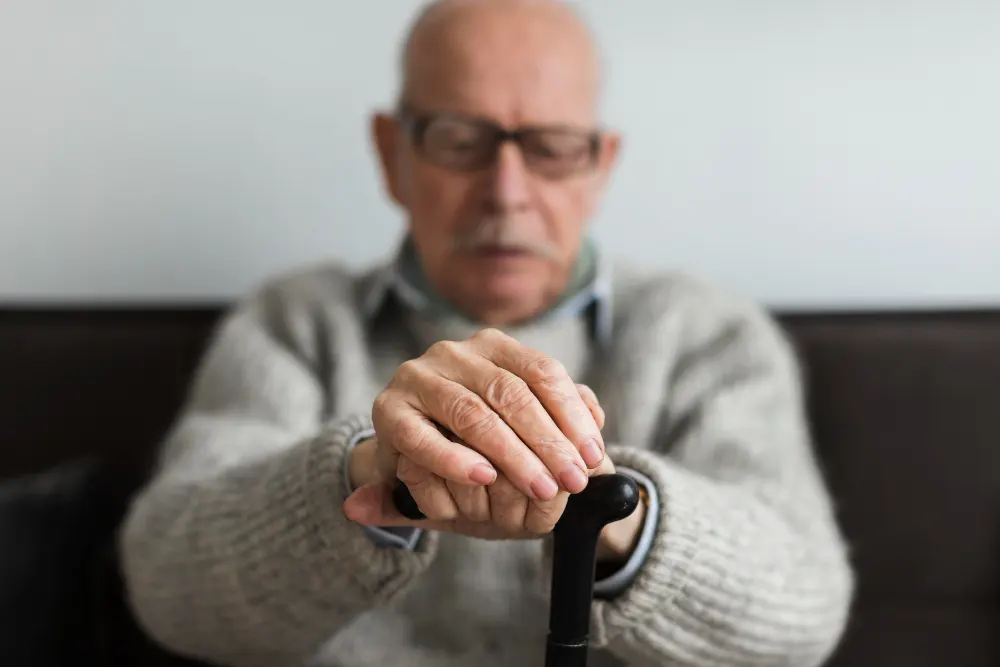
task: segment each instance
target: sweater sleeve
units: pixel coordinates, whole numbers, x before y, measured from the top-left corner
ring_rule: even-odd
[[[651,548],[627,589],[613,599],[594,601],[592,645],[607,648],[633,666],[742,667],[817,666],[830,657],[845,627],[855,580],[811,446],[794,355],[779,329],[764,313],[750,309],[730,312],[709,324],[701,322],[687,338],[669,379],[660,432],[649,446],[608,445],[608,454],[616,464],[641,472],[658,488],[659,516]]]
[[[371,427],[369,415],[324,416],[325,395],[321,380],[301,351],[276,332],[282,328],[267,319],[259,302],[253,300],[225,317],[197,372],[186,405],[165,440],[158,471],[134,499],[122,528],[119,544],[127,593],[140,623],[153,638],[177,653],[212,662],[234,665],[300,664],[359,614],[396,597],[429,565],[437,547],[434,534],[426,535],[413,550],[381,548],[361,528],[343,516],[345,455],[355,434]]]

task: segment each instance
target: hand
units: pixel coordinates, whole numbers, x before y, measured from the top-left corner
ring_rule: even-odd
[[[446,503],[456,509],[438,513],[435,507],[420,506],[428,519],[415,521],[403,517],[394,507],[391,497],[391,485],[386,483],[370,483],[359,488],[344,502],[344,513],[349,519],[361,525],[382,527],[405,526],[441,532],[451,532],[481,539],[500,540],[536,538],[549,533],[562,515],[570,494],[560,490],[553,499],[548,501],[531,500],[515,488],[501,472],[489,486],[447,484],[449,496]],[[605,457],[601,464],[592,474],[610,474],[615,470],[609,458]],[[375,439],[368,442],[377,447]]]
[[[439,495],[431,499],[435,504],[420,506],[429,519],[421,521],[407,520],[396,511],[391,501],[391,489],[397,477],[405,480],[411,491],[435,477],[431,472],[400,458],[397,472],[380,470],[375,462],[381,458],[378,453],[381,448],[376,438],[357,445],[350,461],[352,483],[362,486],[345,502],[344,511],[348,518],[363,525],[380,526],[412,526],[432,530],[454,532],[483,539],[525,539],[549,533],[564,511],[570,493],[561,490],[552,500],[539,501],[529,498],[515,488],[501,472],[489,486],[459,484],[449,481],[444,484],[448,496]],[[600,429],[604,427],[604,414],[593,392],[584,385],[576,385],[578,393]],[[614,472],[614,466],[606,455],[600,465],[590,474],[609,474]]]
[[[561,489],[575,494],[586,487],[588,476],[604,459],[604,445],[599,426],[577,387],[560,363],[496,330],[486,329],[461,342],[442,341],[430,347],[424,355],[401,365],[384,391],[375,400],[372,416],[380,448],[379,469],[392,472],[407,483],[418,506],[439,506],[448,493],[446,482],[464,486],[493,484],[501,472],[516,490],[535,501],[553,500]],[[429,478],[412,476],[421,468],[434,474]],[[438,427],[454,435],[450,440]]]
[[[469,493],[469,488],[449,483],[453,503],[460,508],[466,508],[459,517],[448,521],[412,521],[401,516],[392,504],[391,490],[396,478],[391,469],[380,473],[376,463],[379,458],[377,439],[373,438],[357,445],[349,462],[352,485],[357,491],[345,502],[344,510],[348,518],[362,525],[377,526],[410,526],[433,530],[445,530],[485,539],[515,539],[532,537],[549,532],[561,516],[568,498],[568,493],[560,492],[555,500],[540,505],[513,491],[507,479],[501,477],[486,489],[488,497],[484,500]],[[643,528],[646,508],[641,502],[634,513],[623,520],[610,524],[603,529],[598,542],[596,555],[599,562],[624,562],[632,553]],[[599,428],[604,429],[605,414],[592,390],[580,383],[577,388]],[[614,473],[615,469],[609,457],[605,456],[600,465],[591,475]],[[483,487],[471,487],[479,492]],[[490,510],[487,518],[484,507]]]

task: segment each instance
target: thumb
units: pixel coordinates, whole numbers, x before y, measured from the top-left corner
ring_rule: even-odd
[[[386,483],[374,482],[365,485],[357,489],[344,501],[343,510],[346,517],[350,520],[364,526],[385,527],[432,527],[436,523],[425,520],[421,521],[408,519],[396,509],[392,496],[392,487]]]
[[[385,525],[388,518],[386,508],[391,506],[391,498],[387,498],[388,494],[385,483],[370,483],[356,489],[344,502],[343,511],[348,519],[359,524],[370,526]],[[393,507],[392,514],[399,515]]]
[[[413,527],[428,530],[446,531],[452,528],[450,521],[412,520],[405,517],[396,509],[392,499],[391,487],[382,483],[370,483],[357,489],[344,501],[343,512],[347,519],[360,525],[372,527]]]

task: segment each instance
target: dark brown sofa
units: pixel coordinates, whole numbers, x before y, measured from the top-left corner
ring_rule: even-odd
[[[849,631],[832,665],[839,667],[986,667],[1000,664],[1000,485],[1000,315],[1000,311],[860,314],[780,314],[799,347],[808,375],[810,408],[819,449],[859,573],[859,592]],[[173,416],[219,309],[205,308],[0,308],[0,458],[2,542],[0,605],[0,649],[5,665],[83,664],[148,665],[178,664],[144,637],[127,611],[113,557],[112,534],[129,494],[143,478],[154,446]]]

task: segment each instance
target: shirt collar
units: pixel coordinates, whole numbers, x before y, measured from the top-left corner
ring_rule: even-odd
[[[367,321],[372,322],[386,305],[391,296],[415,311],[440,315],[456,315],[447,303],[433,292],[423,279],[410,238],[405,236],[391,260],[376,267],[369,285],[362,297],[362,311]],[[557,305],[542,315],[540,319],[586,316],[589,320],[593,337],[603,347],[611,338],[612,314],[611,263],[605,260],[594,242],[587,238],[580,262],[587,261],[588,267],[578,265],[577,270],[584,272]]]

